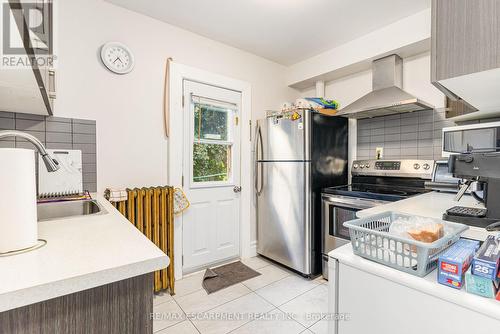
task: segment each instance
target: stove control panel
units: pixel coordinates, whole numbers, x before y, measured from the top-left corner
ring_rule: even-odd
[[[401,162],[399,161],[376,161],[375,164],[375,169],[382,170],[400,170],[401,166]]]
[[[418,160],[404,159],[402,160],[357,160],[353,162],[351,172],[353,176],[378,176],[411,177],[416,177],[426,179],[431,179],[435,163],[434,160]]]

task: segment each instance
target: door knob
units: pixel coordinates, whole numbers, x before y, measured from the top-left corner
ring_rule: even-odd
[[[241,192],[242,188],[241,186],[235,186],[233,189],[234,192],[237,193]]]

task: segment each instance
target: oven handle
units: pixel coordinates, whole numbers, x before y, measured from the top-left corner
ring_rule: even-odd
[[[335,223],[331,224],[331,219],[333,219],[330,214],[330,208],[335,207],[354,210],[354,211],[358,211],[385,204],[385,201],[369,200],[349,197],[337,196],[327,196],[323,195],[322,198],[322,236],[328,235],[337,236],[337,227]],[[332,227],[333,231],[330,230]]]
[[[352,197],[330,196],[322,196],[322,200],[330,205],[338,204],[345,207],[348,206],[353,209],[361,209],[359,210],[368,209],[377,206],[385,204],[390,203],[390,202],[378,200],[374,200],[357,198],[353,199]]]

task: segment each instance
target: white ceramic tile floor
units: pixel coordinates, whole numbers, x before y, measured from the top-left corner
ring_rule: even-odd
[[[285,313],[277,309],[274,310],[269,312],[259,319],[248,323],[239,328],[232,332],[232,334],[252,334],[256,333],[263,334],[275,334],[279,333],[294,334],[299,334],[306,329],[298,323],[292,319],[287,317]]]
[[[202,317],[209,320],[193,320],[193,323],[200,332],[204,334],[224,334],[236,329],[249,322],[252,321],[251,315],[261,313],[265,313],[273,309],[275,307],[253,292],[249,294],[220,306],[203,314]],[[229,317],[235,315],[233,319],[214,319],[211,317],[216,317],[219,315],[227,315]]]
[[[154,306],[164,303],[173,299],[173,297],[168,293],[160,293],[162,294],[155,295],[155,297],[153,301]]]
[[[309,328],[313,333],[318,334],[327,334],[328,332],[328,321],[323,319],[316,323],[312,326]]]
[[[191,321],[187,320],[184,321],[170,327],[164,329],[158,332],[155,332],[155,334],[199,334],[199,332],[196,328],[192,323]]]
[[[273,265],[269,265],[256,270],[261,274],[261,275],[248,280],[241,283],[243,284],[252,290],[257,290],[279,280],[291,275],[290,272],[284,270],[277,267]]]
[[[154,334],[221,334],[232,333],[239,334],[252,333],[321,334],[326,333],[326,321],[320,321],[304,314],[316,315],[327,312],[327,288],[326,281],[321,279],[309,280],[303,278],[282,267],[272,263],[260,257],[256,257],[241,261],[261,274],[260,276],[209,295],[201,287],[203,272],[192,274],[176,282],[176,294],[173,298],[167,295],[154,296],[154,312],[161,315],[154,323]],[[293,314],[293,319],[285,319],[288,313]]]
[[[321,284],[316,281],[312,281],[296,275],[293,275],[277,281],[257,290],[256,289],[256,293],[263,297],[277,307],[285,303],[314,288]]]
[[[256,256],[251,258],[241,260],[242,263],[255,270],[268,266],[273,263],[261,257]]]
[[[186,319],[185,314],[175,301],[172,298],[172,300],[162,303],[154,307],[154,312],[153,331],[155,332],[167,328],[176,324]]]
[[[208,295],[205,290],[200,290],[179,298],[175,298],[175,300],[184,311],[188,313],[194,313],[207,311],[211,309],[226,303],[250,293],[250,289],[240,283],[214,293]]]
[[[286,313],[297,315],[296,321],[297,321],[307,328],[313,325],[324,317],[328,310],[328,302],[327,298],[328,294],[328,288],[326,284],[322,284],[289,301],[278,308]]]
[[[204,272],[199,272],[197,273],[191,274],[187,276],[182,279],[175,282],[175,298],[178,298],[200,290],[202,290],[202,286],[201,286],[204,274]]]

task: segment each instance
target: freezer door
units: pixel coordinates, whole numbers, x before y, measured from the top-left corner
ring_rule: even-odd
[[[292,120],[287,118],[271,117],[259,121],[258,125],[260,128],[262,144],[262,152],[259,152],[259,159],[265,161],[299,161],[310,160],[307,148],[309,144],[309,133],[311,112],[300,112],[300,118],[296,120]]]
[[[259,162],[259,170],[263,171],[261,191],[257,198],[257,234],[258,238],[257,247],[258,253],[285,265],[306,275],[311,274],[312,268],[311,260],[312,256],[311,217],[311,205],[309,170],[310,172],[310,162]]]

